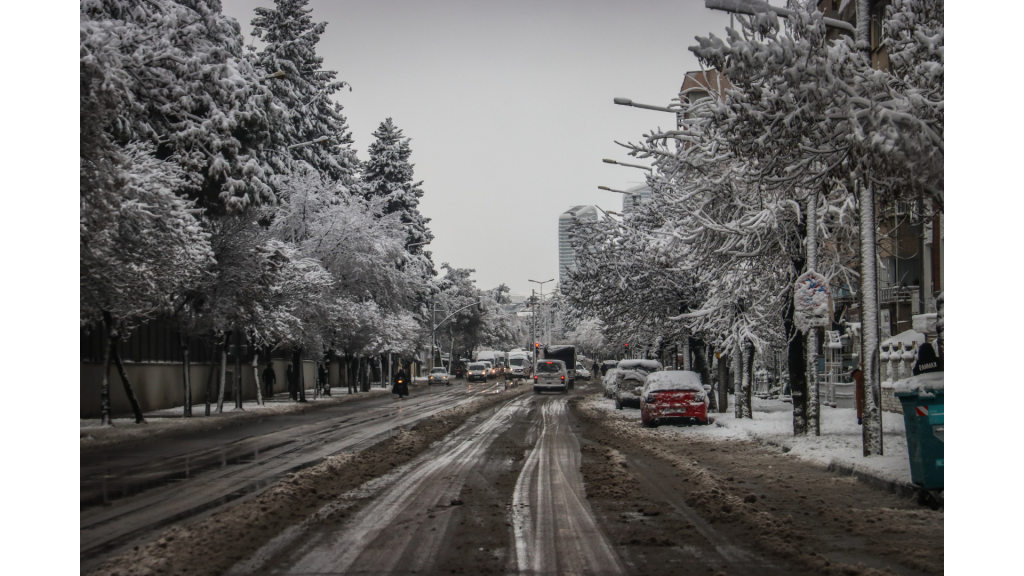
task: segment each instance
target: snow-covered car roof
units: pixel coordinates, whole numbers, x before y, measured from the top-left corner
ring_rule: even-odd
[[[615,360],[604,360],[601,364],[604,366],[615,366],[619,363]]]
[[[690,391],[703,392],[704,390],[699,374],[695,372],[682,370],[676,370],[674,371],[665,371],[652,373],[648,376],[644,387],[643,394],[645,395],[650,392],[667,391]]]
[[[617,373],[621,375],[617,379],[624,380],[638,380],[642,382],[647,378],[647,374],[639,370],[624,370],[620,369]]]
[[[633,359],[631,360],[623,360],[618,363],[617,367],[620,369],[634,369],[639,368],[648,372],[659,371],[663,368],[662,364],[657,360],[637,359]]]

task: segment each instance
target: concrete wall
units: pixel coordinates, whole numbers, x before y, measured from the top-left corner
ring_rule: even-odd
[[[134,392],[144,412],[184,405],[183,371],[181,363],[125,363],[125,369]],[[83,418],[100,418],[100,395],[103,367],[101,363],[83,363],[80,370],[80,413]],[[193,411],[205,408],[207,381],[211,371],[218,365],[206,363],[200,364],[193,363],[190,367]],[[115,417],[132,416],[132,410],[115,366],[112,363],[109,377],[111,409]],[[242,363],[242,394],[244,400],[254,400],[256,396],[252,363]],[[274,393],[287,392],[286,369],[290,361],[276,358],[273,362],[277,380]],[[307,359],[303,364],[306,389],[312,389],[316,378],[316,362]],[[225,392],[225,406],[233,406],[234,399],[232,394],[234,363],[229,361],[227,368],[227,378]],[[330,379],[332,386],[339,386],[339,362],[332,362]],[[210,385],[212,395],[211,402],[215,404],[217,392],[216,373]],[[265,362],[259,365],[260,377],[262,386],[262,373],[266,366]]]

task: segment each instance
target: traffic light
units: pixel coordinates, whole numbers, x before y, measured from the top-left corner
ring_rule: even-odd
[[[535,350],[538,350],[539,352],[540,346],[539,342],[536,342],[535,345]]]
[[[629,344],[627,343],[625,343],[624,346],[627,351],[628,351],[629,347]]]

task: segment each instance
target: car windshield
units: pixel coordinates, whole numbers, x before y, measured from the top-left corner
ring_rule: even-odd
[[[478,364],[472,364],[469,366],[469,370],[477,371],[484,370],[486,365],[477,363]]]
[[[539,362],[537,366],[537,372],[542,373],[557,373],[561,370],[562,364],[558,362],[550,361],[545,362]]]
[[[524,362],[524,358],[513,358],[509,360],[510,365],[515,366],[522,366]]]
[[[435,368],[430,372],[433,374],[442,374],[447,373],[447,370],[444,368]]]
[[[581,363],[577,363],[575,369],[578,370],[583,370],[585,369],[583,365]]]

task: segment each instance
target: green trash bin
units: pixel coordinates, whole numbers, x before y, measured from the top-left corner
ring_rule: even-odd
[[[944,372],[931,372],[898,381],[895,386],[895,395],[901,402],[903,410],[911,470],[911,482],[920,489],[933,494],[943,490],[944,480],[944,413],[943,396],[944,392],[943,379]]]

